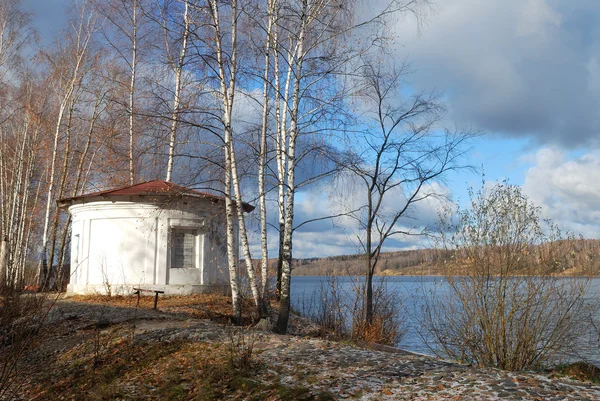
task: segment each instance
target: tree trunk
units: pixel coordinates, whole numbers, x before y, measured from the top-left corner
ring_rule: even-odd
[[[63,164],[61,174],[61,178],[57,193],[57,199],[61,199],[63,195],[65,188],[68,171],[69,162],[71,147],[70,145],[71,141],[71,136],[72,120],[76,101],[76,97],[72,97],[68,115],[66,127],[65,144],[63,158]],[[58,231],[59,215],[59,210],[57,209],[54,216],[51,233],[50,250],[49,254],[50,266],[51,271],[52,267],[56,250],[56,239]],[[55,276],[55,283],[59,272],[58,270],[54,272]],[[49,283],[47,278],[46,280],[45,288]],[[49,278],[52,273],[50,270],[48,277]]]
[[[175,92],[173,102],[173,109],[171,117],[171,123],[169,145],[169,153],[167,165],[166,182],[171,180],[174,161],[178,122],[181,99],[181,77],[186,55],[188,39],[190,32],[189,2],[185,0],[184,25],[184,31],[181,52],[177,64],[174,69],[175,73]]]
[[[8,270],[7,262],[8,256],[8,238],[4,237],[0,245],[0,291],[7,286]]]
[[[267,152],[267,129],[269,109],[268,107],[269,93],[269,79],[272,37],[272,33],[275,16],[275,11],[277,0],[270,0],[268,3],[268,21],[267,36],[265,50],[265,63],[263,79],[263,105],[260,140],[260,150],[258,174],[259,201],[261,233],[261,295],[263,306],[263,314],[268,317],[269,309],[268,276],[268,251],[266,198],[265,179],[265,172]]]
[[[292,80],[293,64],[292,65],[293,55],[290,51],[287,58],[287,72],[283,99],[280,98],[281,86],[279,75],[280,71],[279,60],[278,56],[274,58],[275,66],[275,90],[277,98],[275,105],[276,107],[276,152],[278,184],[278,211],[279,233],[278,250],[276,296],[278,301],[281,301],[282,281],[283,257],[284,231],[285,229],[285,193],[287,157],[287,121],[289,93]],[[274,35],[274,44],[278,44],[278,30],[275,26]]]
[[[46,286],[48,278],[48,261],[47,257],[48,245],[48,230],[50,219],[50,212],[51,206],[54,201],[54,186],[56,178],[56,162],[58,150],[58,145],[62,122],[67,105],[72,101],[72,97],[76,86],[80,84],[80,69],[84,59],[88,52],[88,46],[93,34],[94,27],[83,23],[85,17],[82,13],[78,30],[75,34],[77,35],[77,41],[75,51],[75,61],[70,72],[69,80],[65,83],[64,93],[62,93],[60,105],[55,127],[54,138],[49,184],[47,193],[46,208],[43,233],[42,238],[42,256],[38,271],[38,282],[43,289]],[[52,265],[52,259],[49,264]]]
[[[210,0],[209,5],[214,25],[217,61],[220,81],[220,94],[223,105],[223,119],[225,135],[223,148],[225,159],[225,179],[224,188],[226,211],[227,249],[228,261],[230,276],[230,284],[232,295],[232,319],[235,324],[241,324],[241,298],[238,287],[237,256],[237,242],[235,237],[234,208],[232,198],[231,142],[232,138],[231,115],[235,91],[235,74],[236,70],[235,59],[235,52],[237,1],[232,0],[232,30],[231,34],[233,51],[231,59],[229,87],[227,82],[224,62],[218,0]]]
[[[230,165],[233,185],[236,202],[237,217],[239,232],[239,238],[241,239],[241,243],[250,287],[257,310],[258,315],[261,319],[265,317],[263,308],[262,298],[259,292],[251,256],[250,251],[245,222],[242,199],[237,171],[237,166],[234,148],[233,141],[229,141],[230,161]]]
[[[133,0],[132,37],[132,50],[131,71],[131,75],[129,89],[129,169],[129,181],[132,186],[135,182],[134,149],[134,109],[136,76],[137,60],[137,22],[138,0]]]
[[[299,133],[298,121],[300,101],[300,89],[303,61],[303,46],[306,24],[306,20],[303,19],[301,28],[295,53],[296,60],[296,70],[294,76],[294,89],[292,103],[291,116],[290,135],[287,150],[287,186],[288,190],[285,214],[285,221],[282,258],[281,287],[281,296],[279,304],[279,314],[275,329],[276,333],[284,334],[287,332],[290,310],[290,293],[291,287],[293,224],[295,192],[296,143]],[[304,8],[308,7],[307,3],[304,3]]]
[[[72,90],[68,90],[61,103],[54,133],[54,143],[53,148],[49,182],[44,223],[44,227],[42,237],[42,256],[39,267],[38,276],[38,283],[42,289],[46,286],[48,277],[47,260],[48,233],[51,205],[54,198],[55,167],[58,150],[58,143],[61,125],[64,112],[67,102],[71,95]]]
[[[365,248],[366,252],[366,271],[365,314],[365,322],[370,326],[373,322],[373,292],[372,283],[373,279],[372,262],[372,242],[373,220],[374,219],[373,212],[372,192],[369,190],[368,197],[367,214],[366,237],[366,244]]]

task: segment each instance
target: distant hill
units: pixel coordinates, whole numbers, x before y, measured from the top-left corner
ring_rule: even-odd
[[[437,266],[436,262],[447,253],[440,250],[432,249],[423,249],[382,253],[376,269],[376,274],[381,275],[435,275],[442,274]],[[317,276],[329,274],[340,275],[362,275],[365,271],[365,255],[343,255],[323,258],[293,259],[293,275],[300,276]]]
[[[441,261],[449,260],[452,255],[450,251],[435,249],[424,249],[382,253],[376,271],[376,275],[441,275],[445,274]],[[293,259],[293,276],[320,276],[329,274],[338,275],[363,275],[365,271],[365,255],[343,255],[321,258]],[[583,274],[579,266],[586,265],[587,274],[600,276],[600,240],[585,240],[575,240],[576,251],[571,254],[569,258],[556,274],[567,275]],[[561,242],[551,244],[555,247],[563,246]]]

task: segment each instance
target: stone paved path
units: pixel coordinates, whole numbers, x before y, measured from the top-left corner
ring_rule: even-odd
[[[553,379],[542,374],[504,372],[499,370],[474,368],[426,356],[421,356],[403,352],[393,352],[370,350],[318,339],[305,339],[289,337],[269,337],[268,343],[258,345],[264,350],[260,357],[266,361],[274,361],[269,367],[284,375],[286,381],[291,384],[310,386],[337,394],[340,399],[348,398],[366,400],[576,400],[600,400],[600,386],[564,379]]]

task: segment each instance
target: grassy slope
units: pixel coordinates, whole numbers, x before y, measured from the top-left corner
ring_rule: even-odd
[[[38,342],[23,360],[14,379],[13,394],[15,399],[42,400],[223,400],[333,400],[335,396],[325,391],[316,392],[293,381],[283,379],[290,373],[279,372],[277,367],[258,363],[256,358],[247,358],[247,344],[232,345],[231,339],[206,341],[192,340],[152,341],[131,340],[131,322],[120,324],[97,330],[92,327],[73,330],[72,319],[66,315],[60,323],[54,324],[41,333]],[[179,315],[222,321],[227,318],[230,305],[228,297],[209,295],[204,296],[161,298],[159,307]],[[80,297],[75,300],[82,304],[85,312],[85,305],[107,305],[128,308],[134,307],[134,296],[109,299],[102,297]],[[589,380],[598,380],[598,371],[588,372],[588,367],[567,366],[555,373],[559,376],[566,375]],[[152,297],[142,298],[141,309],[151,309]],[[294,366],[294,372],[298,377],[309,374]]]
[[[303,387],[280,383],[277,378],[267,383],[255,379],[258,372],[264,371],[266,367],[247,357],[245,345],[234,343],[231,339],[207,341],[188,340],[148,341],[133,340],[131,322],[95,329],[93,325],[88,328],[73,330],[69,317],[41,332],[37,342],[23,359],[12,386],[12,393],[21,399],[40,400],[112,400],[116,399],[137,400],[216,400],[229,399],[270,400],[329,400],[333,398],[327,393],[315,394]],[[227,297],[216,295],[199,295],[188,297],[174,297],[162,298],[159,303],[160,308],[170,309],[174,314],[185,315],[198,319],[211,319],[221,323],[229,321],[230,301]],[[75,298],[85,309],[85,304],[135,308],[135,297],[115,297],[111,299],[100,296]],[[143,297],[140,308],[148,310],[152,304],[152,297]],[[250,322],[250,316],[244,316],[246,322]],[[252,309],[247,305],[246,310]]]

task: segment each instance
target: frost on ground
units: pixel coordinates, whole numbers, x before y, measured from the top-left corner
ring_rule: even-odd
[[[33,348],[24,355],[14,385],[6,399],[170,399],[216,400],[220,399],[315,400],[347,399],[374,400],[600,400],[600,387],[593,384],[535,373],[517,373],[471,367],[426,356],[416,355],[389,347],[366,348],[310,336],[319,329],[296,317],[291,330],[297,334],[282,336],[258,330],[234,330],[223,323],[219,313],[209,312],[206,305],[166,299],[159,302],[158,312],[144,304],[138,309],[131,304],[97,303],[60,299],[52,309],[46,326]],[[236,353],[243,353],[250,348],[252,361],[246,366],[233,368],[229,365]],[[238,344],[235,349],[230,345],[234,339]]]

